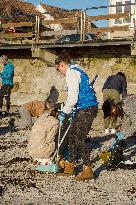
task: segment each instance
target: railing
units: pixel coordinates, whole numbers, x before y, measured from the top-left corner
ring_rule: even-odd
[[[35,20],[32,22],[8,22],[6,19],[7,23],[2,23],[0,27],[1,30],[0,35],[0,39],[1,43],[5,42],[10,40],[10,44],[16,41],[17,39],[21,40],[22,44],[24,39],[30,40],[26,43],[34,44],[36,44],[35,45],[39,43],[43,37],[48,37],[52,35],[52,36],[65,35],[75,33],[80,33],[80,42],[84,43],[85,37],[85,33],[87,32],[100,33],[110,32],[121,31],[129,31],[129,26],[119,26],[109,27],[95,28],[91,26],[93,21],[102,20],[117,19],[130,17],[130,13],[126,13],[112,14],[106,15],[90,16],[86,15],[86,11],[80,11],[80,14],[78,11],[78,15],[72,17],[66,18],[55,19],[53,20],[42,19],[38,16],[35,16]],[[50,25],[53,25],[51,24],[55,25],[66,25],[70,24],[74,25],[74,29],[63,29],[63,26],[61,30],[55,30],[57,31],[50,30],[46,31],[45,29]],[[42,30],[41,32],[41,28],[42,26]]]
[[[34,31],[35,23],[33,22],[11,22],[11,19],[9,23],[7,19],[6,20],[8,22],[1,23],[0,28],[1,32],[0,33],[0,42],[2,43],[6,43],[8,41],[13,42],[15,40],[19,40],[17,39],[21,40],[21,44],[22,42],[22,40],[26,38],[31,38],[35,37],[35,33],[32,31]],[[6,19],[2,19],[4,20]]]

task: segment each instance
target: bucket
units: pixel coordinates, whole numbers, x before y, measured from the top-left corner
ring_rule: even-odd
[[[59,168],[56,164],[52,163],[51,164],[45,165],[40,165],[35,168],[36,171],[47,172],[51,173],[55,173],[59,172]]]

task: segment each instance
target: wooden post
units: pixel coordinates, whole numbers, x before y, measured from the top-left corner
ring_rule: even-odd
[[[40,31],[40,17],[38,15],[37,26],[37,43],[39,43]]]
[[[78,14],[77,16],[78,12],[76,12],[76,23],[77,33],[80,33],[80,29],[79,31],[80,27],[80,22]]]
[[[81,20],[80,24],[81,22],[80,27],[80,41],[83,42],[83,11],[81,11]]]
[[[87,32],[89,32],[90,28],[90,21],[87,21]]]
[[[136,40],[136,7],[135,5],[135,10],[134,15],[135,13],[134,18],[134,40]]]
[[[78,17],[77,20],[77,33],[80,33],[80,21]]]
[[[36,14],[35,25],[35,35],[34,42],[36,45],[37,41],[37,21],[38,17],[37,19],[38,16]]]
[[[83,43],[85,39],[86,25],[86,11],[83,11],[83,38],[82,43]]]

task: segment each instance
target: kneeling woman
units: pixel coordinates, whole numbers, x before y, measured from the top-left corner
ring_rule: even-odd
[[[32,157],[34,161],[38,161],[39,162],[43,165],[49,162],[51,160],[49,160],[55,149],[55,138],[58,131],[59,126],[59,122],[56,118],[57,116],[57,112],[58,108],[54,109],[55,110],[49,109],[49,110],[44,112],[37,120],[33,126],[31,131],[27,149],[30,156]]]

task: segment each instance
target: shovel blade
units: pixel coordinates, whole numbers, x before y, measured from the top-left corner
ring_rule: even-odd
[[[111,152],[102,152],[99,157],[100,157],[100,158],[104,163],[108,162],[111,155]]]

